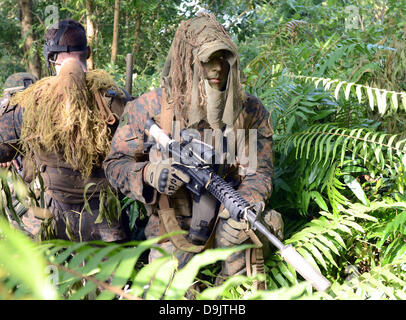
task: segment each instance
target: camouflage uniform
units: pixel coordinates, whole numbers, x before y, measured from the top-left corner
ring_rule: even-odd
[[[21,72],[13,74],[7,78],[4,84],[4,96],[0,100],[0,117],[3,117],[5,113],[8,113],[9,109],[9,103],[12,96],[17,92],[22,91],[30,85],[36,82],[38,79],[30,73]],[[12,194],[13,206],[16,212],[21,218],[24,227],[24,231],[31,236],[35,236],[39,232],[41,221],[34,216],[31,210],[29,210],[21,203],[17,199],[14,194]],[[31,183],[33,174],[32,169],[32,165],[19,155],[17,158],[23,168],[18,172],[26,183]],[[14,143],[10,144],[0,144],[0,163],[7,162],[6,159],[14,158],[15,150],[18,146]],[[2,136],[0,141],[7,138]]]
[[[148,153],[145,147],[146,138],[144,134],[145,123],[150,118],[154,119],[159,126],[161,109],[162,89],[158,88],[141,96],[134,101],[128,103],[121,118],[119,126],[113,138],[111,150],[105,161],[104,165],[107,177],[111,184],[126,195],[147,204],[146,208],[150,216],[145,232],[147,238],[156,237],[160,232],[160,222],[157,215],[159,195],[153,188],[143,182],[143,168],[148,162]],[[229,181],[233,181],[242,196],[251,203],[263,201],[271,195],[271,179],[273,172],[272,137],[272,129],[268,121],[269,113],[255,96],[247,95],[247,99],[243,105],[242,111],[234,125],[234,129],[244,129],[246,134],[251,129],[257,129],[257,169],[255,173],[246,175],[239,173],[237,164],[227,165],[223,176]],[[171,204],[175,209],[178,221],[182,229],[189,230],[191,213],[191,194],[183,187],[170,198]],[[245,252],[238,252],[229,258],[223,266],[223,275],[227,276],[245,271]],[[173,253],[180,259],[180,268],[191,258],[192,254],[178,251],[167,241],[161,246]],[[200,121],[196,128],[203,134],[203,129],[211,129],[207,121]],[[157,252],[152,251],[149,259],[152,259],[157,256]],[[180,198],[186,198],[190,203],[182,202]],[[216,241],[215,246],[220,246]],[[222,223],[221,218],[218,223]]]
[[[109,221],[105,219],[100,223],[96,221],[99,213],[100,203],[98,193],[92,194],[95,189],[99,190],[108,186],[103,169],[99,167],[94,169],[89,179],[83,179],[79,171],[73,170],[63,159],[61,154],[48,154],[42,153],[36,166],[44,180],[45,188],[45,205],[52,213],[52,228],[56,238],[77,241],[88,241],[95,240],[112,241],[125,240],[127,236],[125,230],[124,221]],[[16,148],[20,139],[24,110],[20,105],[12,105],[8,103],[1,107],[0,114],[0,162],[9,162],[16,156]],[[121,115],[127,100],[110,89],[102,93],[105,100],[113,113]],[[91,213],[84,209],[83,191],[86,185],[92,182],[96,183],[97,187],[89,188],[87,195]],[[27,223],[36,228],[37,221],[30,210]],[[113,135],[118,123],[114,123],[110,128]]]
[[[20,72],[13,74],[7,78],[4,84],[4,95],[0,99],[0,115],[1,117],[10,110],[9,102],[12,96],[17,92],[22,91],[26,88],[31,84],[37,81],[36,77],[29,73]],[[0,144],[0,163],[9,162],[3,159],[10,159],[15,154],[15,150],[12,146],[16,147],[14,142],[12,139],[8,139],[8,137],[4,132],[4,136],[0,136],[0,142],[9,141],[10,144]],[[15,132],[10,132],[9,136],[12,137]],[[7,122],[13,121],[11,118]]]

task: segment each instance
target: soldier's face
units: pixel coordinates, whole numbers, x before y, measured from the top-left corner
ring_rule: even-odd
[[[206,63],[201,63],[204,69],[204,73],[205,77],[209,82],[212,87],[218,90],[225,90],[227,82],[229,70],[230,69],[228,61],[226,56],[227,52],[222,50],[216,52],[211,55],[209,61]]]

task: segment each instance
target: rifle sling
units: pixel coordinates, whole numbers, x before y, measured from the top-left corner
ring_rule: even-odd
[[[109,106],[108,106],[106,101],[99,90],[95,93],[95,99],[103,120],[104,121],[109,125],[113,125],[116,121],[116,119],[117,115],[116,115],[111,111]]]
[[[170,205],[170,198],[164,194],[160,194],[158,203],[159,207],[158,213],[160,220],[159,228],[160,230],[160,234],[170,233],[182,230],[176,218],[175,210]],[[205,245],[196,245],[186,238],[185,234],[179,234],[171,236],[170,239],[176,248],[183,251],[195,253],[199,253],[209,247],[211,247],[214,239],[215,229],[217,224],[218,218],[217,218],[209,238]],[[164,88],[162,88],[162,100],[161,104],[160,127],[166,132],[170,134],[172,133],[172,126],[174,113],[167,102]]]

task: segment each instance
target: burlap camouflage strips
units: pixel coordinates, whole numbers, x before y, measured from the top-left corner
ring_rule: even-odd
[[[113,138],[111,149],[104,163],[107,178],[114,187],[120,190],[126,195],[148,204],[152,198],[153,188],[144,185],[141,172],[148,160],[148,155],[144,147],[145,136],[144,131],[146,121],[150,118],[154,119],[159,126],[162,92],[160,88],[143,95],[134,101],[127,103],[118,128]],[[273,174],[272,129],[269,123],[269,113],[256,97],[248,95],[248,98],[244,105],[243,111],[237,120],[235,129],[257,129],[257,169],[255,173],[243,177],[238,175],[238,170],[230,164],[226,174],[229,180],[243,180],[238,190],[246,200],[252,203],[262,201],[270,196],[272,189],[271,178]],[[210,128],[207,122],[202,121],[198,130],[203,133],[203,129]]]
[[[52,168],[57,172],[58,179],[44,180],[46,191],[48,207],[55,216],[50,220],[54,229],[52,235],[56,234],[57,238],[78,241],[101,240],[106,241],[121,241],[126,239],[125,229],[120,221],[105,221],[96,224],[100,208],[98,195],[94,195],[94,200],[90,201],[92,214],[83,210],[84,206],[83,195],[86,183],[91,180],[83,179],[78,171],[74,170],[65,163],[61,154],[56,153],[45,159],[36,156],[34,160],[40,159],[42,163],[36,163],[35,167],[43,174],[48,176]],[[23,122],[23,117],[26,113],[24,106],[7,103],[0,108],[0,162],[7,162],[12,160],[16,155]],[[107,103],[114,113],[120,116],[126,102],[122,94],[114,99],[114,89],[108,92],[113,98],[109,98]],[[108,185],[103,169],[99,167],[94,169],[90,178],[94,178],[101,185]],[[29,215],[24,218],[30,230],[37,230],[38,222]],[[113,134],[118,122],[109,127]],[[39,81],[29,88],[35,91]],[[93,77],[98,79],[100,83],[104,83],[103,79],[96,78],[97,74]],[[88,194],[93,192],[92,187],[88,189]],[[54,197],[60,190],[60,197]]]

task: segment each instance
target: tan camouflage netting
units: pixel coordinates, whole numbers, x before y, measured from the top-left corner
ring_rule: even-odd
[[[100,69],[84,73],[80,65],[77,61],[70,59],[64,63],[59,76],[43,78],[22,92],[17,94],[10,102],[15,105],[19,104],[24,108],[24,112],[21,139],[24,152],[31,157],[38,151],[42,151],[63,154],[63,159],[75,170],[79,170],[84,177],[89,177],[95,165],[100,165],[100,159],[105,157],[110,147],[109,129],[104,120],[95,100],[95,93],[99,90],[112,89],[119,93],[121,92],[110,75]]]

